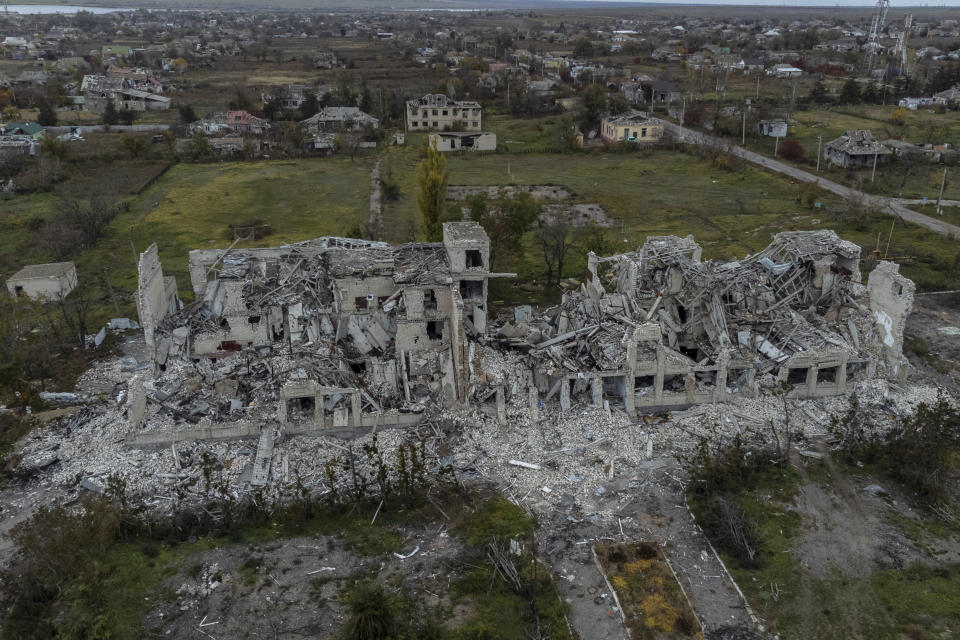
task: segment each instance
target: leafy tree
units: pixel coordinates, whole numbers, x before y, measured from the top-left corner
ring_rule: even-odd
[[[283,108],[282,103],[282,97],[275,93],[269,97],[264,104],[263,111],[265,117],[270,120],[276,120],[278,115],[281,113]]]
[[[881,99],[881,93],[876,83],[872,81],[864,87],[861,98],[864,103],[871,104],[878,104]]]
[[[198,119],[194,110],[190,104],[181,104],[176,108],[178,108],[180,119],[182,123],[187,124],[194,122]]]
[[[574,57],[579,58],[591,58],[594,54],[594,47],[591,41],[585,39],[581,39],[576,44],[573,51]]]
[[[778,149],[778,154],[782,157],[792,161],[798,161],[803,158],[805,151],[798,141],[792,138],[787,138],[780,143]]]
[[[117,114],[119,122],[125,125],[132,125],[139,115],[134,110],[124,108]]]
[[[41,150],[42,154],[54,157],[59,161],[63,162],[69,153],[69,147],[65,142],[55,137],[50,136],[44,137],[41,143]]]
[[[38,113],[38,123],[43,126],[56,126],[58,121],[57,113],[52,103],[45,99],[40,101]]]
[[[373,108],[373,103],[371,93],[368,87],[364,86],[362,90],[360,103],[359,107],[362,112],[367,113],[372,112]]]
[[[890,118],[893,123],[898,126],[903,126],[905,123],[907,112],[907,108],[901,107],[894,110],[891,114]]]
[[[437,149],[436,144],[431,144],[427,150],[427,157],[419,162],[417,166],[417,183],[418,187],[417,196],[418,208],[422,218],[422,234],[427,242],[438,242],[442,240],[442,220],[448,181],[447,165],[445,156]]]
[[[810,93],[810,100],[816,104],[826,104],[830,99],[827,90],[822,78],[818,78]]]
[[[187,61],[183,57],[178,57],[173,59],[171,63],[171,67],[175,72],[179,73],[183,73],[187,69],[188,65]]]
[[[590,85],[583,94],[582,128],[586,131],[597,128],[599,126],[602,113],[606,110],[607,100],[603,85]]]
[[[843,85],[839,99],[842,104],[859,104],[862,100],[861,91],[859,85],[854,78],[849,78]]]
[[[102,115],[102,120],[105,125],[116,125],[119,121],[119,115],[113,100],[108,100],[103,114]]]
[[[317,114],[320,110],[320,103],[315,93],[309,92],[304,102],[300,106],[300,117],[305,120]]]

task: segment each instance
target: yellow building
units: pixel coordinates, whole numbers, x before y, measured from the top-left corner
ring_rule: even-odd
[[[650,119],[645,112],[631,110],[616,116],[607,116],[602,119],[601,134],[604,140],[611,142],[625,141],[632,142],[657,142],[662,138],[663,132],[662,125]]]

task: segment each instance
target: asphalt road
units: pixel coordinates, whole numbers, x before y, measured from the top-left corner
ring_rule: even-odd
[[[728,141],[680,126],[664,120],[652,119],[663,125],[665,131],[670,133],[679,141],[700,145],[717,145],[727,153],[741,158],[760,167],[789,176],[799,181],[816,183],[820,187],[844,198],[857,199],[879,211],[918,225],[953,239],[960,239],[960,227],[946,222],[940,219],[922,214],[907,208],[904,204],[910,201],[882,196],[874,196],[820,177],[798,168],[729,143]]]

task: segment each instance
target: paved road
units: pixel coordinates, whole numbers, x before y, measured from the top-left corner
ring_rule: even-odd
[[[668,121],[655,119],[664,126],[664,130],[671,133],[680,141],[700,145],[718,145],[727,152],[759,166],[791,177],[799,181],[817,183],[819,187],[845,198],[858,199],[877,210],[900,218],[954,239],[960,239],[960,227],[936,218],[919,213],[904,206],[908,201],[881,196],[873,196],[815,175],[803,170],[732,144],[727,141],[706,134],[681,127]]]

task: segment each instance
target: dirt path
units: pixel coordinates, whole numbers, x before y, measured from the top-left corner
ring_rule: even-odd
[[[379,158],[371,172],[370,211],[367,233],[373,239],[378,240],[382,240],[383,221],[382,220],[382,200],[380,170],[382,158]]]
[[[677,140],[703,146],[714,145],[735,156],[766,169],[786,175],[803,182],[816,183],[819,187],[845,198],[858,199],[880,211],[918,225],[951,238],[960,238],[960,227],[909,209],[903,205],[899,199],[881,196],[873,196],[810,173],[806,171],[729,143],[725,140],[680,126],[664,120],[651,119],[663,125],[664,129],[674,135]]]

